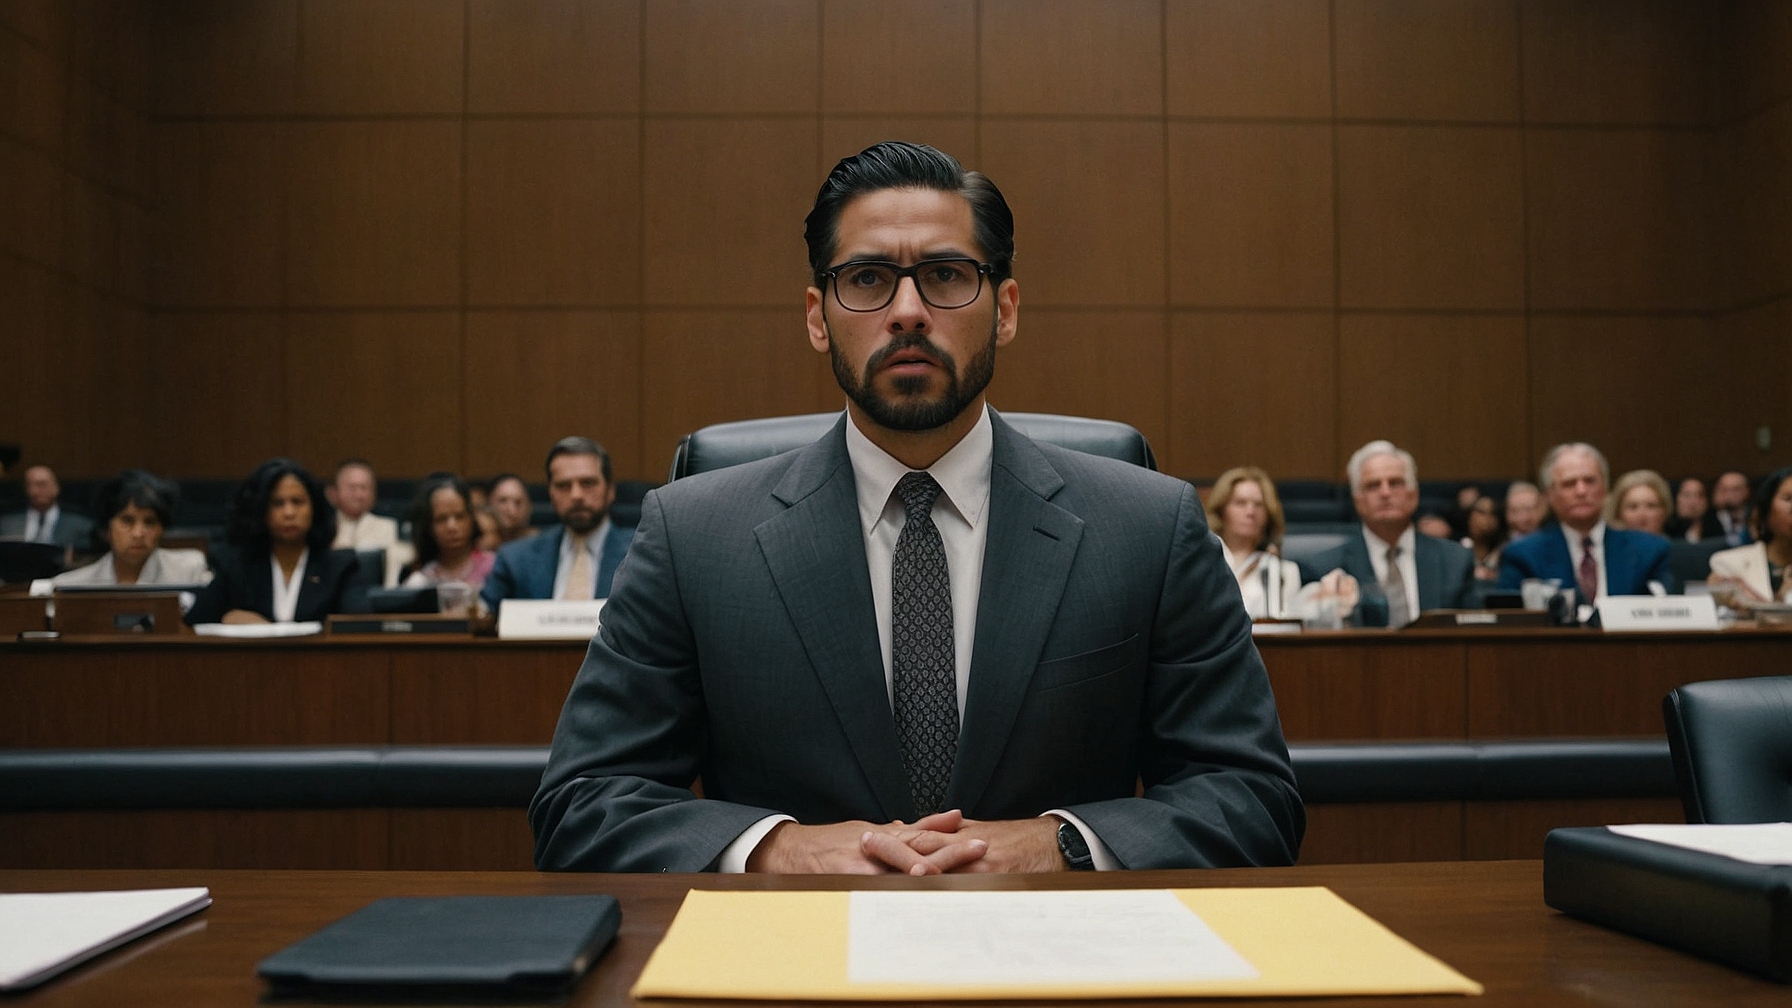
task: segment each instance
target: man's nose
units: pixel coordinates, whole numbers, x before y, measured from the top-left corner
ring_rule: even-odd
[[[899,277],[892,301],[889,307],[889,319],[893,327],[899,325],[904,328],[913,329],[925,328],[928,321],[928,306],[920,294],[915,277]]]

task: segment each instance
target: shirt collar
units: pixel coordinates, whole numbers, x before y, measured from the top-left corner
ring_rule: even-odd
[[[1594,548],[1602,550],[1603,540],[1607,527],[1604,521],[1600,519],[1585,536],[1565,525],[1560,526],[1562,532],[1572,547],[1580,549],[1583,538],[1591,537]]]
[[[986,404],[978,421],[964,437],[927,470],[941,486],[944,498],[972,529],[978,525],[989,499],[993,456],[993,427]],[[853,469],[863,532],[868,534],[881,517],[898,481],[911,470],[871,441],[859,428],[849,414],[846,435],[848,453]]]
[[[1411,522],[1407,525],[1395,543],[1389,544],[1378,537],[1366,524],[1361,525],[1365,543],[1372,554],[1385,559],[1387,549],[1391,546],[1398,546],[1401,556],[1411,556],[1416,546],[1416,533]]]

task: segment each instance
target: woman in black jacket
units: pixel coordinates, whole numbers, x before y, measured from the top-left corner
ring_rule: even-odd
[[[335,512],[326,500],[322,483],[292,459],[275,458],[261,464],[238,489],[231,508],[227,534],[228,550],[214,558],[214,576],[186,616],[189,624],[293,622],[320,621],[329,614],[346,611],[345,600],[358,565],[353,550],[331,550],[335,534]]]

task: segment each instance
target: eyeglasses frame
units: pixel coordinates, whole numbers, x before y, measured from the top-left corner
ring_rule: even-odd
[[[920,260],[907,268],[887,260],[865,259],[844,262],[821,272],[823,279],[832,281],[836,303],[844,310],[856,313],[867,313],[885,310],[893,301],[904,277],[911,280],[919,297],[929,306],[938,310],[949,311],[969,307],[980,298],[985,277],[993,277],[994,266],[967,256],[949,256]],[[978,276],[978,288],[971,298],[962,304],[949,307],[934,304],[919,284],[918,271],[928,265],[948,262],[957,263],[969,262],[975,265]],[[895,281],[892,285],[888,299],[880,305],[870,308],[853,308],[846,305],[840,295],[838,282],[840,272],[850,267],[867,265],[887,266],[895,270]]]

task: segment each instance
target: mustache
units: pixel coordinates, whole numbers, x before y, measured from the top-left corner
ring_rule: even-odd
[[[891,357],[898,353],[911,350],[918,351],[950,373],[954,368],[945,354],[923,333],[915,333],[910,335],[897,337],[890,343],[874,352],[866,363],[865,372],[868,376],[882,369]]]

